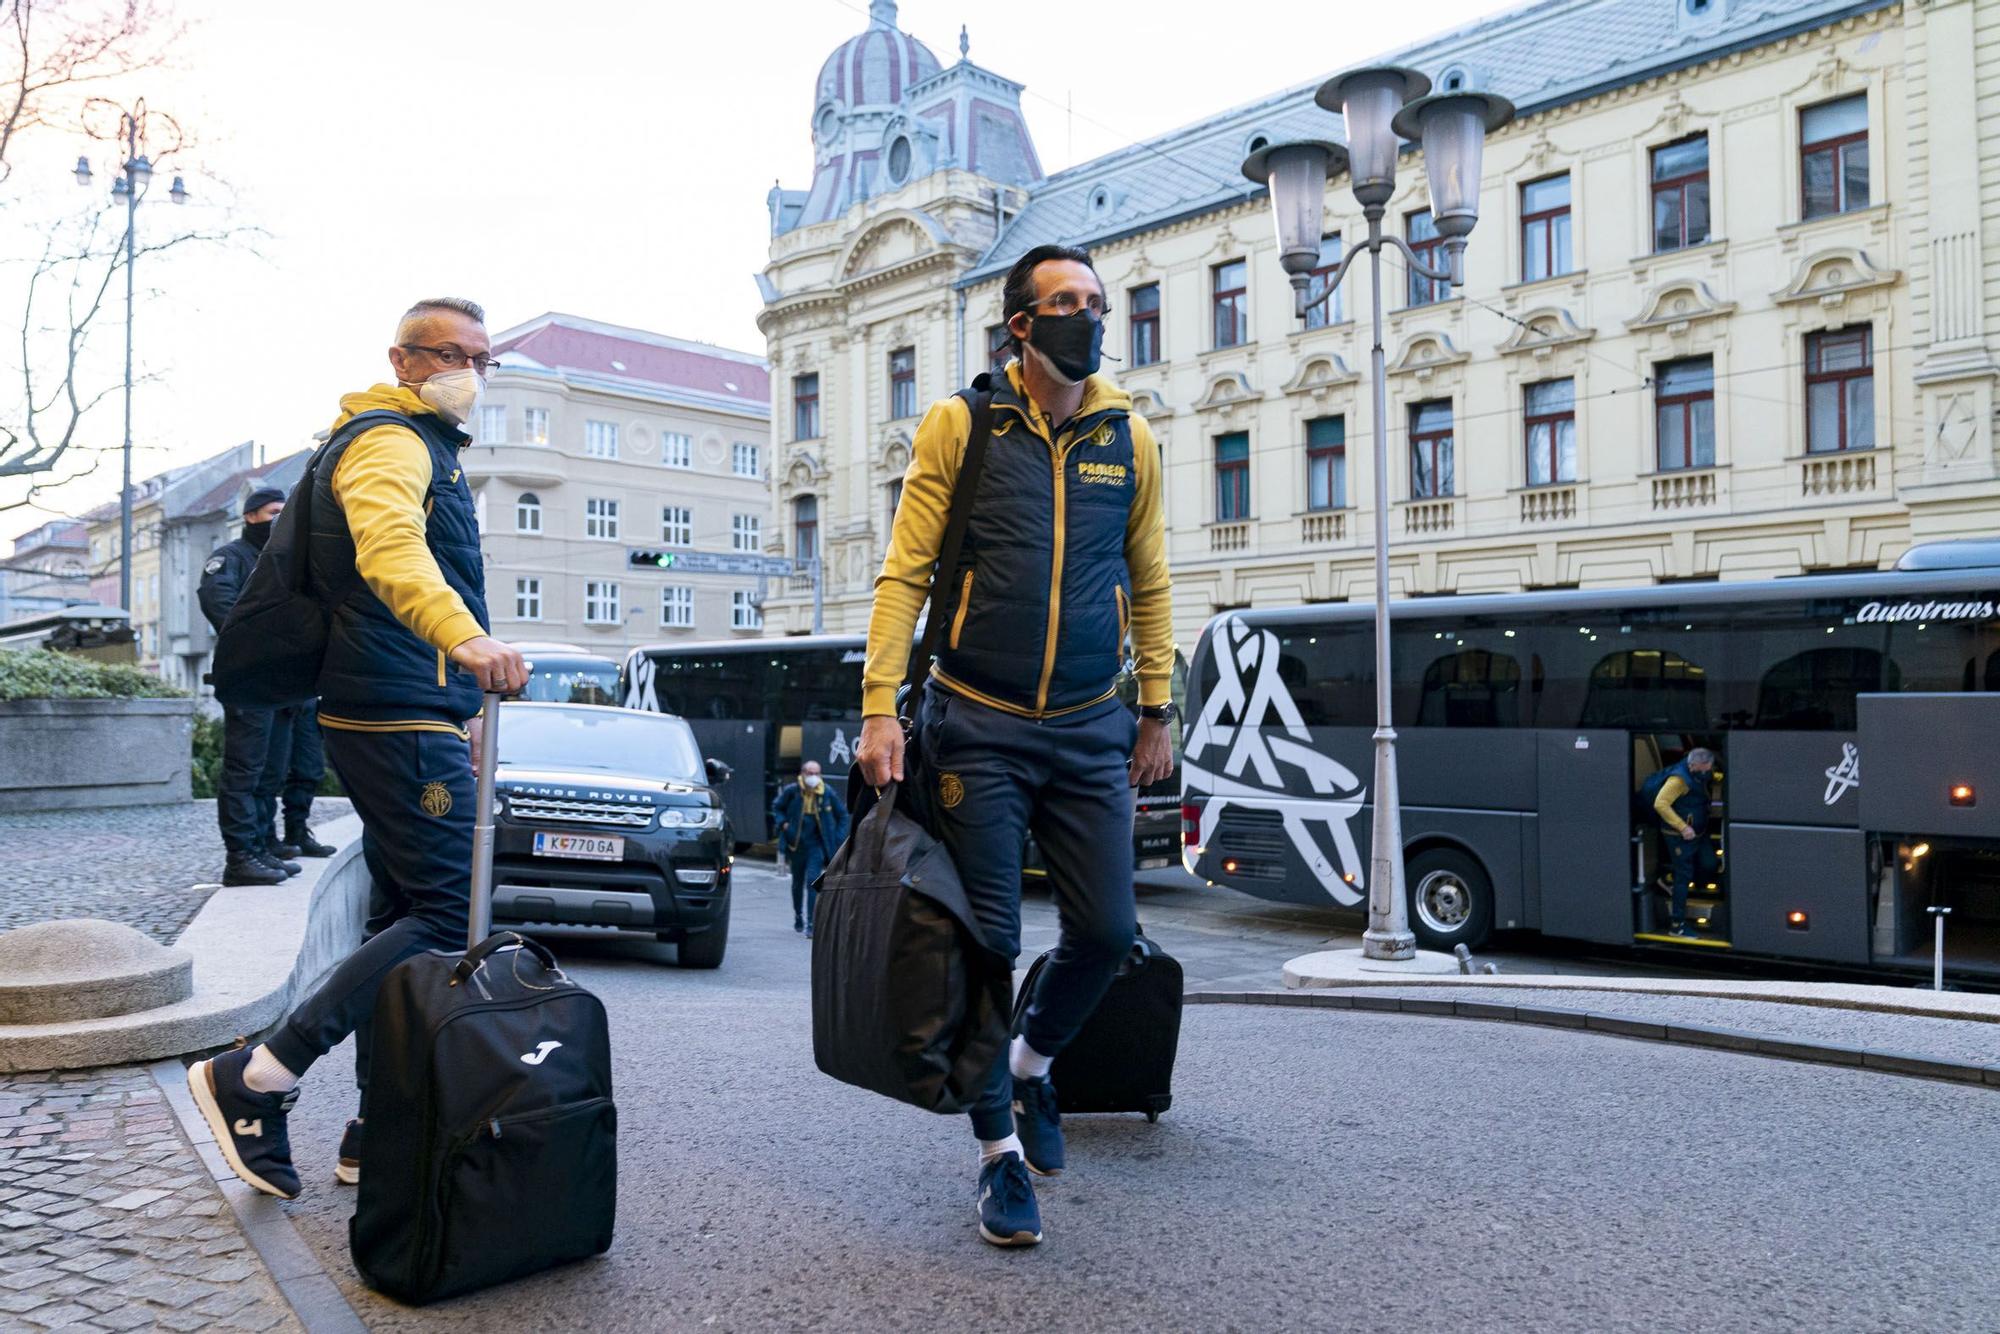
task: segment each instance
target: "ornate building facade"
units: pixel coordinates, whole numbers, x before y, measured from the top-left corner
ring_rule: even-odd
[[[1575,0],[1526,6],[1384,58],[1425,72],[1438,87],[1485,87],[1516,102],[1518,118],[1490,139],[1465,289],[1440,291],[1385,261],[1392,572],[1407,595],[1743,578],[1889,566],[1912,541],[1993,532],[2000,514],[1993,422],[2000,295],[2000,8],[1992,0]],[[775,538],[790,545],[801,522],[829,546],[828,629],[862,629],[916,415],[989,362],[1007,266],[1031,245],[1056,240],[1090,247],[1114,308],[1105,344],[1165,448],[1177,636],[1186,644],[1218,608],[1371,596],[1373,490],[1365,273],[1297,320],[1262,192],[1240,178],[1239,162],[1262,142],[1338,135],[1340,124],[1299,87],[1044,179],[1030,146],[986,156],[989,123],[1019,124],[1019,86],[963,60],[947,70],[895,26],[895,5],[877,0],[872,27],[829,59],[813,114],[819,166],[810,192],[772,191],[772,261],[761,277],[773,380]],[[1420,248],[1430,232],[1420,150],[1407,149],[1385,223]],[[1366,227],[1342,177],[1329,184],[1324,262]],[[808,625],[809,596],[789,588],[765,607],[774,632]]]

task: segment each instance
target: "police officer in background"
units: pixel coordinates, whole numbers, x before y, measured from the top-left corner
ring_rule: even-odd
[[[298,864],[279,858],[272,837],[277,793],[284,781],[292,739],[293,718],[288,710],[224,706],[223,768],[218,783],[217,817],[227,857],[222,880],[227,886],[277,885],[299,870]],[[269,486],[251,490],[245,501],[241,534],[215,550],[205,565],[197,594],[203,614],[218,634],[247,583],[285,501],[284,492]]]
[[[1133,789],[1169,773],[1173,644],[1159,445],[1129,396],[1098,370],[1107,300],[1086,251],[1046,244],[1023,254],[1004,282],[1002,311],[1018,357],[990,378],[992,427],[958,570],[941,571],[933,610],[950,629],[926,683],[919,720],[921,775],[937,835],[948,846],[989,947],[1009,960],[1019,952],[1022,855],[1030,831],[1044,857],[1060,920],[1059,941],[1026,1001],[1023,1027],[996,1064],[970,1116],[981,1153],[977,1195],[981,1238],[998,1246],[1032,1245],[1043,1237],[1030,1173],[1055,1176],[1065,1160],[1050,1064],[1095,1010],[1134,941]],[[970,433],[972,411],[961,397],[937,402],[919,426],[870,620],[858,765],[871,785],[906,778],[895,697],[942,540]],[[1136,654],[1141,706],[1135,719],[1116,693],[1128,631]]]

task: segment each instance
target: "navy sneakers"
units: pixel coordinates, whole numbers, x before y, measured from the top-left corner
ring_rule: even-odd
[[[1031,1180],[1019,1154],[1008,1152],[984,1164],[980,1173],[978,1187],[979,1230],[982,1238],[995,1246],[1012,1247],[1036,1245],[1042,1240],[1041,1222]]]
[[[334,1175],[337,1183],[345,1185],[358,1185],[361,1163],[362,1119],[356,1118],[348,1121],[339,1146],[337,1163]]]
[[[301,1183],[291,1160],[286,1118],[297,1097],[297,1089],[284,1094],[257,1093],[243,1083],[243,1073],[252,1053],[248,1045],[187,1067],[189,1089],[228,1165],[241,1179],[259,1191],[284,1199],[296,1199]]]
[[[1012,1081],[1013,1094],[1012,1107],[1017,1133],[1023,1144],[1027,1167],[1036,1174],[1052,1177],[1060,1174],[1065,1166],[1065,1154],[1056,1095],[1048,1079],[1015,1077]]]

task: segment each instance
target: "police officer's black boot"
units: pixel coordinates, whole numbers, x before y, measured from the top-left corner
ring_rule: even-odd
[[[295,825],[288,824],[283,844],[279,849],[280,854],[288,857],[299,856],[314,858],[328,858],[337,851],[336,847],[322,843],[314,837],[308,825],[302,822]]]
[[[283,883],[288,877],[284,871],[255,854],[233,849],[228,856],[222,880],[225,886],[273,885]]]
[[[300,864],[283,856],[274,830],[265,836],[258,854],[262,860],[278,869],[287,877],[297,875],[301,869]]]

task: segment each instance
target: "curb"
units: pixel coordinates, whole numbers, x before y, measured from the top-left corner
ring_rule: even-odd
[[[1864,1069],[1882,1073],[2000,1089],[2000,1067],[1793,1038],[1781,1038],[1698,1024],[1665,1023],[1598,1012],[1474,1001],[1455,1001],[1339,993],[1326,988],[1244,992],[1187,991],[1185,1004],[1227,1004],[1385,1012],[1515,1023],[1588,1031],[1640,1040],[1704,1047],[1772,1058]]]
[[[362,935],[370,881],[360,850],[360,821],[350,814],[323,831],[339,848],[331,858],[307,862],[300,875],[280,886],[216,889],[174,944],[193,959],[193,995],[169,1005],[122,1015],[57,1023],[0,1025],[0,1072],[55,1070],[146,1063],[172,1055],[226,1045],[240,1035],[259,1033],[276,1022],[317,978],[346,955]]]
[[[308,1334],[366,1334],[366,1328],[298,1232],[278,1199],[254,1190],[236,1177],[217,1150],[211,1133],[187,1089],[186,1068],[179,1059],[170,1058],[151,1063],[147,1069],[173,1111],[183,1134],[193,1145],[202,1165],[228,1204],[239,1226]]]

